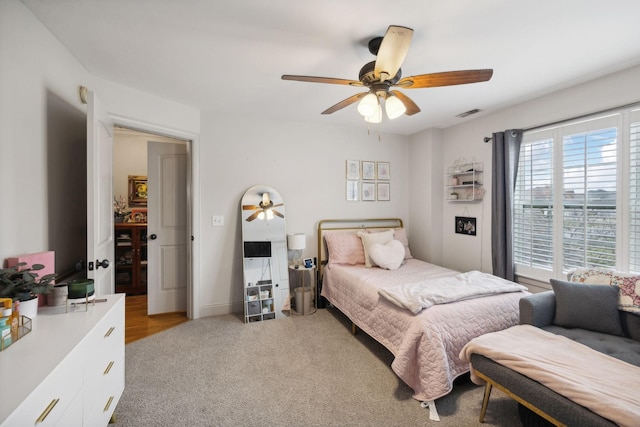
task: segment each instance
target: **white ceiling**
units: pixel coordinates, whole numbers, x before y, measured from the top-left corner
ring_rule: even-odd
[[[385,116],[379,132],[409,135],[431,127],[448,127],[473,118],[462,119],[454,116],[477,107],[486,113],[618,70],[640,64],[640,1],[636,0],[482,0],[264,0],[22,0],[25,5],[37,16],[91,74],[201,109],[237,113],[247,116],[352,126],[367,129],[354,104],[331,115],[320,115],[326,108],[364,89],[346,86],[280,80],[283,73],[358,80],[359,69],[374,58],[365,47],[371,38],[383,35],[390,24],[414,28],[414,38],[402,68],[403,76],[463,69],[494,68],[494,76],[489,82],[439,88],[403,90],[422,110],[419,114],[390,121]]]

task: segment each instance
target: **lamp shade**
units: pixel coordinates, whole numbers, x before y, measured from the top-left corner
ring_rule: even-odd
[[[370,116],[375,113],[378,107],[379,103],[377,97],[374,93],[369,93],[364,96],[361,100],[358,105],[358,111],[362,116],[366,117]]]
[[[306,247],[306,235],[303,233],[299,233],[297,234],[290,234],[287,236],[288,250],[304,250]]]
[[[365,122],[373,123],[377,124],[382,122],[382,109],[380,104],[377,104],[376,108],[373,114],[372,114],[368,116],[364,117]]]
[[[385,104],[385,108],[388,118],[392,120],[402,115],[406,112],[406,108],[404,104],[399,98],[394,95],[389,95],[386,99]]]

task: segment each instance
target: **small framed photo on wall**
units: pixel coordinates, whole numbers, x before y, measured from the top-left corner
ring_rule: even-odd
[[[375,183],[371,182],[363,182],[362,185],[362,200],[365,201],[374,201],[376,200],[375,195]]]
[[[360,179],[360,161],[356,160],[346,160],[346,179],[351,180],[356,180]]]
[[[380,180],[390,180],[390,163],[388,162],[377,162],[377,179]]]
[[[362,179],[365,180],[374,180],[375,178],[375,162],[371,161],[362,161]]]
[[[349,201],[358,201],[359,199],[359,181],[346,180],[346,200]]]
[[[390,199],[390,183],[377,183],[377,197],[378,201],[389,201]]]
[[[461,217],[455,216],[455,233],[459,234],[463,234],[475,236],[476,234],[476,217]]]

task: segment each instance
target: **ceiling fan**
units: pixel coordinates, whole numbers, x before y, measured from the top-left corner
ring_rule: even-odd
[[[255,210],[255,212],[245,219],[250,222],[257,218],[267,220],[273,219],[274,215],[284,218],[284,215],[277,211],[272,208],[276,207],[283,206],[283,203],[275,204],[270,200],[270,196],[268,192],[262,193],[262,201],[257,205],[242,205],[242,210]]]
[[[413,89],[456,85],[488,81],[493,75],[493,69],[462,70],[418,75],[402,78],[401,67],[409,48],[413,34],[413,29],[401,26],[389,26],[384,36],[371,39],[368,45],[370,52],[376,56],[376,60],[366,64],[361,68],[358,81],[345,79],[294,75],[282,75],[282,79],[309,82],[346,85],[368,88],[368,91],[354,95],[341,101],[322,112],[322,114],[330,114],[342,109],[358,101],[358,111],[368,122],[380,123],[382,119],[382,105],[383,101],[388,119],[394,119],[404,114],[409,116],[420,112],[420,108],[410,98],[399,91],[391,88]]]

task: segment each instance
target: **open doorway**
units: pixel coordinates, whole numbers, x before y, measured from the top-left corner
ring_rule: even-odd
[[[146,308],[147,314],[170,313],[187,317],[189,294],[188,278],[190,269],[188,251],[188,206],[187,197],[189,181],[187,177],[188,162],[187,157],[187,146],[190,141],[120,126],[114,128],[113,163],[113,193],[126,215],[116,219],[114,238],[115,242],[115,292],[127,294],[128,299],[133,300],[141,313]],[[155,146],[177,147],[168,158],[160,158]],[[169,164],[170,168],[158,170],[157,164]],[[168,215],[176,222],[165,226]],[[167,200],[173,201],[167,210]]]

